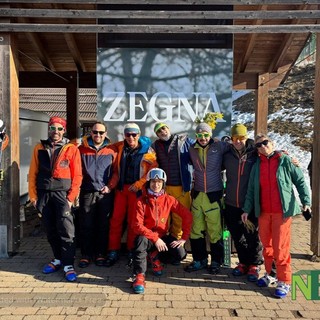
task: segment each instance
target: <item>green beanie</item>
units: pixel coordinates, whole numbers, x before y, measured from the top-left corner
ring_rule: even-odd
[[[231,132],[231,136],[243,136],[247,137],[247,129],[245,125],[237,123],[239,124],[236,124],[232,127]]]
[[[157,135],[157,131],[162,128],[166,126],[166,127],[168,126],[164,123],[157,123],[154,127],[154,131]]]

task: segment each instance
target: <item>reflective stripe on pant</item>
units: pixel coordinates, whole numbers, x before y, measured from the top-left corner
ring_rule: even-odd
[[[282,281],[288,284],[292,283],[291,282],[292,271],[291,268],[290,244],[291,238],[291,229],[292,217],[284,218],[281,213],[262,213],[259,219],[259,234],[263,247],[263,253],[266,272],[270,273],[272,268],[272,263],[275,259],[277,277],[279,281]]]
[[[204,238],[206,231],[209,236],[210,243],[215,243],[221,239],[222,233],[221,222],[220,207],[217,201],[212,203],[211,204],[206,194],[202,192],[200,192],[197,197],[193,200],[192,205],[193,222],[190,237],[191,239],[195,239]]]
[[[109,250],[119,250],[121,246],[121,240],[123,229],[123,224],[127,218],[127,246],[128,250],[132,250],[134,247],[134,242],[135,236],[134,231],[132,228],[132,223],[133,217],[136,213],[135,206],[137,198],[136,193],[128,190],[131,185],[124,185],[123,190],[117,190],[115,195],[114,208],[112,216],[110,220],[109,248]]]
[[[191,205],[191,197],[190,192],[184,192],[182,188],[182,186],[166,186],[166,193],[174,197],[175,198],[183,205],[187,208],[190,209]],[[170,234],[174,237],[178,239],[180,239],[182,235],[182,221],[181,217],[177,214],[173,212],[172,211],[171,217]]]

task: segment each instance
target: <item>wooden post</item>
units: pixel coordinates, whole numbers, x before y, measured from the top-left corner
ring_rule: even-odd
[[[1,254],[3,257],[10,253],[16,252],[19,246],[20,238],[19,193],[19,168],[20,164],[19,157],[19,91],[17,58],[15,55],[14,36],[7,34],[0,34],[0,68],[1,72],[0,77],[0,117],[4,122],[6,126],[6,131],[10,139],[8,147],[3,152],[1,165],[3,172],[3,179],[0,183],[0,203],[1,249]]]
[[[71,140],[79,140],[80,136],[79,137],[80,132],[79,115],[79,87],[78,74],[79,73],[75,72],[68,77],[70,81],[66,89],[66,105],[67,111],[66,109],[67,117],[67,137]]]
[[[317,33],[316,38],[316,52],[315,75],[315,81],[314,104],[314,126],[313,149],[312,170],[313,174],[312,181],[312,205],[313,217],[311,221],[311,243],[310,248],[314,255],[320,257],[320,231],[319,233],[320,223],[319,215],[320,207],[320,178],[318,174],[320,166],[320,130],[319,126],[320,120],[320,33]]]
[[[262,133],[267,133],[267,126],[268,108],[268,104],[269,82],[269,73],[265,73],[267,74],[262,74],[258,76],[258,87],[256,91],[256,99],[255,122],[255,134]]]

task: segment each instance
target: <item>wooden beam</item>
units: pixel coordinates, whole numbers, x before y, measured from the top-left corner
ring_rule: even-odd
[[[258,81],[259,75],[256,73],[234,73],[233,78],[233,89],[236,90],[257,90],[259,86]],[[286,74],[284,73],[271,73],[273,74],[269,74],[269,79],[264,82],[268,82],[269,90],[273,90],[279,87],[280,84],[283,80]]]
[[[267,126],[268,108],[268,104],[269,82],[269,75],[267,72],[266,74],[262,74],[258,76],[258,88],[255,93],[256,93],[256,99],[255,122],[255,134],[262,133],[267,133]]]
[[[282,42],[281,45],[278,50],[269,66],[268,72],[277,72],[278,68],[282,66],[283,60],[286,54],[288,49],[292,43],[294,36],[293,34],[285,34]],[[291,24],[295,24],[297,25],[301,23],[301,22],[300,18],[299,20],[291,21]],[[302,9],[307,7],[303,6],[299,8]]]
[[[320,178],[318,173],[320,166],[320,128],[318,124],[320,123],[320,33],[317,33],[316,38],[316,51],[315,74],[314,104],[314,126],[313,149],[312,170],[313,174],[312,181],[312,208],[313,214],[311,226],[311,243],[310,248],[314,255],[320,257],[320,190]]]
[[[65,33],[64,36],[65,40],[75,64],[77,67],[78,72],[86,72],[87,70],[79,49],[75,39],[74,35],[69,33]],[[46,10],[49,12],[56,11],[60,11],[61,5],[55,4],[53,6],[54,9]],[[67,24],[70,22],[66,19],[62,19],[64,18],[59,17],[58,21],[61,23]],[[71,10],[67,10],[65,11],[69,11]]]
[[[228,11],[230,10],[219,11],[205,10],[195,11],[158,10],[97,10],[53,9],[34,9],[0,8],[0,17],[21,18],[19,17],[32,18],[39,18],[78,19],[153,19],[157,20],[162,19],[170,19],[174,20],[183,19],[199,19],[203,20],[218,19],[230,19],[253,20],[261,19],[266,20],[289,19],[320,19],[320,10],[304,9],[306,10],[290,10],[286,11],[280,10],[263,10],[268,6],[260,6],[254,11]]]
[[[257,5],[272,4],[277,5],[292,4],[296,5],[303,4],[319,4],[319,0],[281,0],[281,2],[278,0],[203,0],[199,1],[189,0],[140,0],[135,3],[130,0],[66,0],[51,0],[50,3],[75,4],[96,4],[119,5],[123,4],[130,5],[134,4],[147,5],[189,5],[193,6],[201,4],[202,5]],[[40,4],[38,3],[46,4],[49,2],[46,0],[0,0],[0,3],[11,3],[9,4],[18,3],[24,3],[28,4],[33,3]]]
[[[6,34],[2,34],[0,38],[0,68],[1,72],[0,77],[0,117],[5,122],[10,142],[8,147],[3,151],[1,165],[3,172],[3,180],[0,181],[0,209],[1,249],[4,244],[8,254],[16,252],[19,246],[20,239],[19,202],[19,167],[20,163],[19,156],[19,91],[17,57],[15,47],[15,40],[13,35]]]
[[[45,71],[47,72],[19,72],[19,84],[21,88],[66,88],[72,80],[72,77],[74,77],[74,72],[54,72],[56,73]],[[96,72],[88,72],[82,73],[82,72],[78,74],[79,80],[79,88],[96,88]]]
[[[244,50],[244,52],[242,55],[242,59],[241,59],[237,68],[237,71],[242,72],[244,72],[246,68],[250,56],[254,48],[255,41],[258,35],[256,34],[250,34],[248,37]],[[260,19],[253,21],[253,25],[262,25],[262,20]],[[265,6],[260,6],[259,5],[258,10],[263,10],[267,7]]]
[[[70,74],[70,81],[66,89],[66,102],[67,124],[67,135],[70,140],[76,140],[80,139],[79,133],[80,133],[79,110],[79,86],[78,75],[75,71],[73,74]]]
[[[137,24],[127,25],[116,25],[108,24],[104,25],[72,24],[33,24],[9,23],[7,24],[0,24],[0,32],[35,32],[39,33],[43,32],[48,33],[128,33],[146,33],[150,34],[157,33],[173,33],[177,34],[181,33],[200,34],[214,34],[263,33],[303,33],[320,32],[320,25],[315,24],[299,25],[215,25],[141,25]]]
[[[43,46],[38,34],[29,32],[25,34],[29,41],[32,45],[39,58],[41,63],[44,67],[44,69],[49,69],[53,71],[55,70],[55,68],[50,58],[47,53],[47,52]],[[24,23],[28,23],[30,22],[26,19],[22,19],[23,24]]]

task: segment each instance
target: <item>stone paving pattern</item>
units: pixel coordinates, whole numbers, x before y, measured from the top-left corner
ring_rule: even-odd
[[[167,265],[163,276],[159,278],[148,272],[146,290],[144,295],[133,294],[131,290],[130,271],[126,266],[126,257],[122,256],[119,262],[111,268],[99,267],[92,264],[86,269],[77,269],[79,280],[75,283],[67,283],[64,279],[62,270],[48,276],[41,273],[42,266],[51,259],[51,252],[44,236],[22,238],[19,254],[7,259],[0,259],[0,319],[11,320],[40,320],[107,319],[128,320],[135,319],[148,320],[231,319],[235,320],[246,319],[320,319],[320,300],[307,300],[297,288],[297,300],[292,300],[290,295],[283,300],[272,297],[274,288],[259,288],[254,284],[247,281],[245,277],[235,277],[231,275],[232,268],[236,266],[237,258],[233,256],[231,268],[224,267],[219,275],[210,275],[204,270],[193,273],[185,273],[182,268],[192,260],[191,255],[179,266]],[[293,271],[304,270],[320,270],[320,262],[310,262],[310,223],[299,216],[294,218],[292,234],[292,245],[291,250]],[[265,272],[262,268],[261,275]]]

